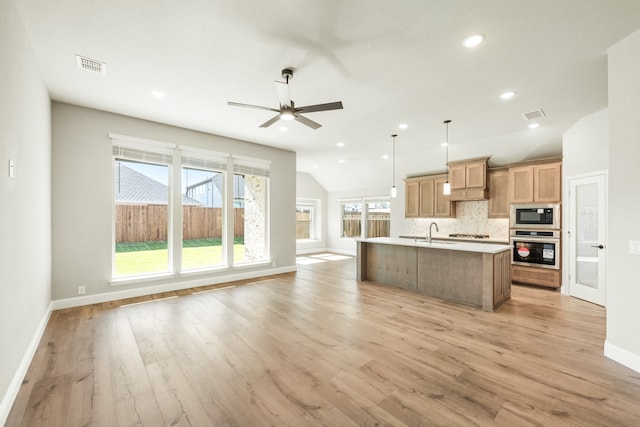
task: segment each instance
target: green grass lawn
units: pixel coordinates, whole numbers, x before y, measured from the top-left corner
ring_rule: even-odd
[[[115,257],[116,269],[116,277],[145,274],[168,272],[168,255],[167,242],[137,242],[117,244]],[[222,261],[222,248],[220,239],[199,239],[185,241],[183,245],[183,269],[186,270],[221,265]],[[243,239],[236,239],[234,246],[234,264],[245,260]]]

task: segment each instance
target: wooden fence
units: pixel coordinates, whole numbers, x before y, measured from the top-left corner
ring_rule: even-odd
[[[167,241],[167,205],[139,205],[117,204],[116,209],[116,243],[130,242],[161,241]],[[222,238],[222,209],[196,206],[183,206],[183,239],[188,240],[206,238]],[[234,232],[236,237],[244,237],[244,208],[234,208]]]
[[[310,230],[311,222],[311,216],[309,212],[300,212],[296,211],[296,239],[309,239],[311,236],[311,228]]]
[[[390,237],[390,214],[387,212],[370,212],[367,217],[367,238],[380,237]],[[357,238],[361,236],[361,214],[343,214],[343,237],[355,237]]]

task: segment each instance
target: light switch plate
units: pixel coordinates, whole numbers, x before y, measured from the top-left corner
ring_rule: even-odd
[[[640,241],[634,240],[629,240],[629,254],[636,255],[640,255]]]

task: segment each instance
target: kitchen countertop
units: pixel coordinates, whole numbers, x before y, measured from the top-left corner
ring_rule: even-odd
[[[380,238],[358,239],[357,241],[368,243],[372,243],[394,245],[412,247],[419,247],[468,252],[476,252],[494,254],[509,250],[511,247],[507,244],[482,243],[478,243],[466,241],[446,241],[439,239],[435,239],[430,243],[423,241],[417,240],[413,237],[409,238],[396,238],[378,237]],[[424,235],[418,238],[423,239]]]
[[[480,243],[484,244],[488,243],[493,244],[500,244],[509,245],[510,243],[508,239],[486,238],[481,239],[465,238],[452,237],[444,235],[436,235],[432,236],[433,241],[434,240],[451,241]],[[425,235],[400,235],[399,238],[404,239],[425,239]]]

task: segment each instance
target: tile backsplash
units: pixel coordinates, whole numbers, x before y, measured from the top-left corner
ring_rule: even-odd
[[[436,222],[440,231],[432,235],[436,236],[447,236],[454,233],[467,234],[484,234],[489,235],[491,239],[505,240],[509,240],[509,222],[508,218],[488,218],[488,201],[468,201],[466,202],[456,202],[456,218],[406,218],[406,233],[401,234],[414,234],[423,235],[427,233],[430,222]]]

